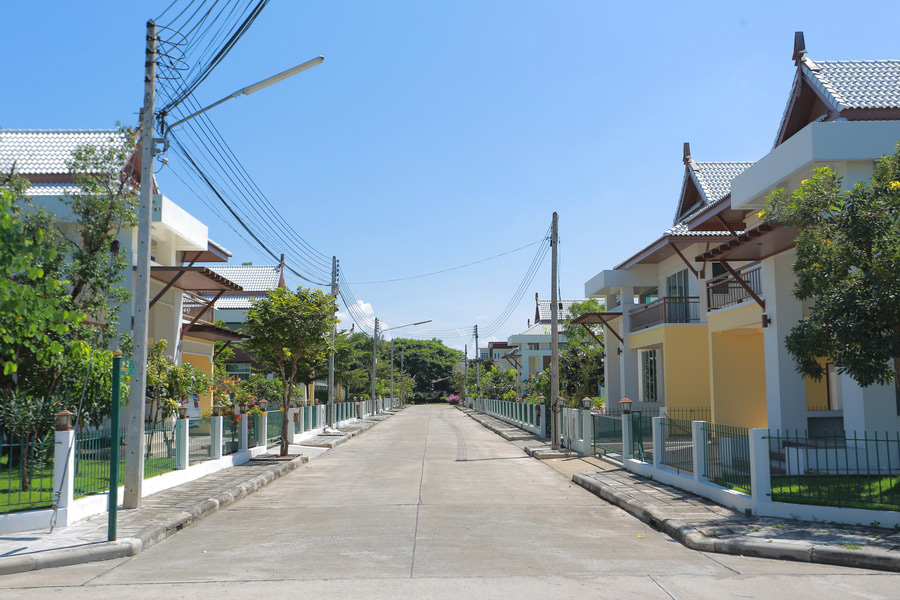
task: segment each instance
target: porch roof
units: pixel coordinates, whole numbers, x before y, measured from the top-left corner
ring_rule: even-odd
[[[182,331],[184,336],[192,337],[216,342],[221,341],[225,342],[230,341],[234,342],[244,340],[247,336],[222,327],[211,324],[203,323],[195,323],[188,329],[188,324],[183,324]]]
[[[182,290],[199,292],[204,291],[243,291],[242,287],[204,266],[151,266],[151,278],[164,283],[169,287],[176,287]]]
[[[785,226],[773,221],[767,221],[754,228],[739,234],[738,237],[698,255],[695,259],[696,262],[717,261],[723,260],[736,261],[757,261],[782,252],[794,247],[799,232],[794,228]]]

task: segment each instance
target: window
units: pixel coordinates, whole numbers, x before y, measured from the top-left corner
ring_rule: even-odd
[[[653,288],[639,296],[639,304],[647,304],[655,301],[659,299],[659,293],[658,288]]]
[[[481,355],[481,359],[487,359],[488,357],[488,352],[484,351],[486,352],[481,352],[480,357]]]
[[[540,348],[540,344],[538,343],[528,343],[528,350],[533,351],[538,351]]]
[[[642,402],[656,402],[658,398],[657,350],[643,350],[640,352],[641,384],[640,394]]]
[[[493,357],[495,360],[499,360],[501,358],[501,354],[499,352],[495,352],[493,356]]]
[[[829,362],[826,366],[827,393],[828,397],[828,410],[841,410],[842,406],[838,387],[837,374],[834,363]]]
[[[666,285],[667,297],[672,298],[686,298],[689,294],[689,289],[688,270],[684,269],[666,278]],[[685,323],[690,322],[690,303],[686,300],[677,300],[666,304],[666,321],[670,323]]]
[[[235,377],[240,380],[245,380],[249,378],[251,373],[251,365],[248,363],[226,363],[225,370],[227,374]]]
[[[671,275],[666,278],[666,286],[667,296],[672,297],[685,297],[689,295],[689,285],[688,270],[684,269],[672,275]]]

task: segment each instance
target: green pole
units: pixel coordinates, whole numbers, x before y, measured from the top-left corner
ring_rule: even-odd
[[[120,390],[121,382],[121,372],[122,352],[117,349],[114,354],[112,372],[112,388],[110,446],[110,474],[109,481],[110,485],[108,503],[108,541],[115,541],[117,537],[117,520],[118,488],[120,438],[120,410],[121,394]]]

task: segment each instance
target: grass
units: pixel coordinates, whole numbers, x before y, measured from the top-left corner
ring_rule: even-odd
[[[807,475],[803,476],[776,476],[772,478],[772,497],[774,501],[879,510],[900,511],[900,475],[879,476],[875,475]]]
[[[0,514],[50,508],[53,501],[53,466],[46,466],[32,470],[30,490],[22,491],[19,478],[18,471],[11,473],[5,469],[0,470]],[[76,498],[106,491],[109,487],[108,468],[108,461],[94,460],[79,460],[79,472],[75,475]],[[174,469],[174,460],[169,458],[152,458],[144,462],[145,478],[149,478]],[[120,484],[124,482],[124,459],[120,463]],[[6,467],[5,456],[0,467]]]

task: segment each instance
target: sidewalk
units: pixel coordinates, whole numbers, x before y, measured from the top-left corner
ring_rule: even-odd
[[[572,453],[553,451],[540,438],[493,417],[464,408],[471,418],[515,445],[531,456],[540,459],[552,458],[550,466],[567,474],[583,463],[593,471],[573,474],[572,481],[695,550],[736,555],[819,563],[900,572],[900,534],[897,530],[861,526],[852,526],[774,518],[746,516],[685,491],[653,481],[606,462]]]
[[[316,436],[288,446],[292,456],[281,458],[272,453],[260,456],[244,464],[223,470],[143,498],[141,507],[133,510],[122,509],[118,511],[117,541],[107,542],[107,513],[86,519],[66,528],[52,531],[44,530],[0,535],[0,575],[53,567],[133,556],[189,526],[196,521],[225,507],[263,487],[307,462],[327,452],[335,446],[369,429],[397,411],[387,411],[381,415],[345,424],[341,436]]]
[[[900,572],[900,532],[892,529],[858,526],[840,526],[833,524],[743,515],[695,495],[651,480],[620,468],[573,475],[574,482],[692,548],[700,551],[801,561]]]

